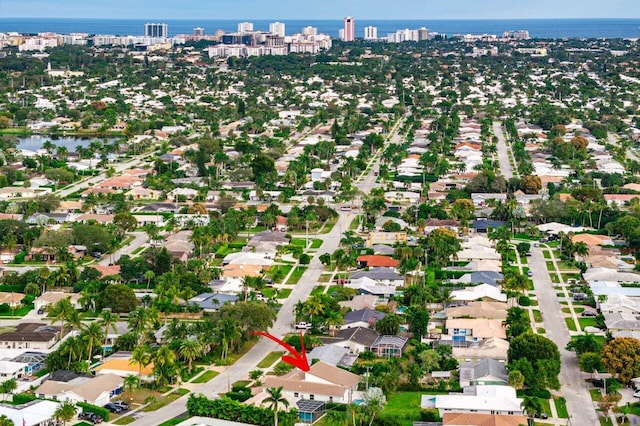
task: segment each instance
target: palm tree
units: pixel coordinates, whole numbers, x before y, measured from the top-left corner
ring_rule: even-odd
[[[151,270],[147,270],[144,274],[144,278],[147,279],[147,289],[149,289],[151,280],[153,280],[155,277],[155,273]]]
[[[71,304],[70,298],[66,298],[60,300],[53,305],[49,305],[47,308],[48,312],[48,316],[51,320],[52,324],[56,324],[59,320],[61,323],[61,331],[58,337],[58,341],[62,336],[65,329],[66,323],[71,315],[72,311],[76,311]]]
[[[170,382],[172,382],[175,375],[175,361],[176,355],[168,346],[162,346],[157,350],[153,356],[154,368],[154,374],[156,378],[156,383],[160,386],[166,385]]]
[[[141,345],[136,346],[131,355],[131,361],[138,364],[139,368],[139,376],[143,375],[142,374],[142,370],[151,363],[152,359],[152,353],[151,349],[149,345],[145,343]]]
[[[119,319],[119,315],[117,313],[113,313],[110,309],[103,309],[100,315],[104,326],[104,346],[108,345],[107,344],[108,334],[110,329],[117,333],[117,328],[116,324]]]
[[[157,311],[153,308],[138,307],[134,311],[130,313],[128,322],[129,328],[137,337],[138,343],[139,345],[146,339],[146,335],[153,327],[158,320],[157,315]]]
[[[527,396],[525,395],[521,406],[528,416],[528,423],[533,425],[533,419],[536,413],[540,413],[542,410],[542,405],[538,397],[532,396]]]
[[[283,387],[273,387],[265,389],[269,396],[263,400],[263,403],[269,404],[269,406],[274,412],[274,425],[278,426],[278,414],[279,406],[281,405],[286,408],[290,407],[289,406],[289,401],[283,397],[282,393]]]
[[[66,422],[72,420],[76,414],[76,410],[75,406],[71,403],[67,401],[65,401],[58,406],[54,413],[55,418],[62,421],[65,426]]]
[[[221,320],[218,327],[218,340],[222,347],[221,358],[224,359],[227,357],[229,350],[233,348],[238,340],[242,336],[241,329],[237,322],[231,318],[226,318]]]
[[[0,391],[3,395],[3,398],[6,402],[6,396],[7,394],[11,394],[17,387],[17,383],[15,379],[10,379],[0,383]]]
[[[597,339],[595,335],[588,333],[584,333],[586,334],[577,336],[568,343],[566,347],[567,350],[574,350],[578,356],[588,352],[600,353],[602,348],[602,344]]]
[[[200,342],[196,340],[186,339],[180,341],[178,352],[179,356],[188,362],[188,370],[190,374],[192,370],[192,362],[199,357],[202,351],[202,346]]]
[[[80,335],[83,343],[87,345],[87,356],[90,361],[93,354],[94,349],[100,345],[103,341],[104,335],[101,324],[95,321],[84,326],[84,327]]]
[[[138,387],[140,382],[138,377],[132,374],[128,374],[124,379],[123,382],[123,386],[128,390],[128,394],[129,400],[130,402],[132,399],[132,394],[133,388],[134,388]]]
[[[335,336],[336,331],[340,326],[344,324],[344,317],[341,311],[331,311],[327,313],[325,321],[330,331],[330,336]]]
[[[574,254],[583,258],[589,254],[589,248],[586,243],[582,242],[576,242],[572,247],[573,254]]]

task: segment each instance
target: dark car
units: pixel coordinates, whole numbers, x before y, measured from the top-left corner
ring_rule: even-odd
[[[100,416],[94,413],[88,412],[83,412],[78,415],[79,419],[88,421],[92,423],[93,424],[97,424],[102,422],[103,418]]]
[[[597,315],[597,313],[592,311],[588,311],[586,310],[581,313],[582,318],[583,317],[596,317]]]
[[[125,410],[124,409],[118,405],[117,405],[113,403],[109,403],[107,404],[103,407],[107,409],[111,412],[117,414],[118,414]]]
[[[535,413],[534,417],[537,418],[544,419],[548,419],[548,415],[544,412],[540,413]]]

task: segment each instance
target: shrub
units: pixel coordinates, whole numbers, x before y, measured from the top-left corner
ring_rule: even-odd
[[[1,303],[3,304],[0,304],[0,313],[6,313],[10,312],[11,308],[10,308],[9,304],[5,303]]]
[[[207,399],[203,394],[198,395],[191,395],[187,403],[187,408],[189,416],[202,416],[234,421],[240,421],[251,424],[260,425],[264,425],[273,424],[274,418],[273,410],[266,408],[245,405],[225,397],[213,400]],[[280,411],[278,415],[280,426],[293,426],[298,417],[298,411],[294,408],[288,411]]]
[[[518,299],[518,304],[521,306],[531,306],[531,300],[529,297],[525,296],[520,296]]]
[[[311,259],[309,255],[305,253],[304,253],[300,255],[299,259],[299,263],[302,265],[307,265],[309,264]]]
[[[16,405],[26,404],[27,403],[37,399],[34,395],[21,393],[16,393],[18,394],[13,394],[12,399],[13,403]]]
[[[420,420],[426,422],[439,422],[443,419],[440,418],[438,410],[434,409],[423,409],[421,410],[420,411]]]

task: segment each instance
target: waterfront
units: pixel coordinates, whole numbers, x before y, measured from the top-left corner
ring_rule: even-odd
[[[450,36],[454,34],[500,34],[505,31],[527,29],[533,38],[635,38],[639,36],[640,19],[503,19],[481,20],[433,20],[425,19],[403,20],[359,20],[356,16],[356,37],[363,37],[365,26],[377,26],[380,37],[404,28],[414,29],[425,27],[433,31]],[[17,32],[22,33],[55,32],[60,33],[85,32],[91,34],[133,35],[141,35],[145,24],[149,20],[137,19],[88,19],[58,18],[0,18],[0,32]],[[190,34],[195,27],[204,27],[206,34],[213,34],[216,30],[235,31],[239,20],[215,20],[207,19],[175,20],[161,20],[168,24],[170,37],[179,34]],[[336,37],[343,24],[342,20],[314,20],[281,20],[286,26],[287,34],[299,32],[306,26],[316,26],[320,32]],[[272,20],[249,20],[256,30],[267,31]]]

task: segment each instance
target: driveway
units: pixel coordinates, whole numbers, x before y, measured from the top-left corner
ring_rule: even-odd
[[[562,306],[559,302],[548,272],[542,250],[538,247],[532,247],[528,265],[533,273],[534,290],[539,304],[539,309],[543,315],[543,322],[547,337],[556,343],[561,355],[561,370],[559,378],[561,385],[561,394],[565,397],[568,411],[572,415],[571,424],[580,425],[595,425],[599,424],[594,405],[585,383],[588,375],[579,370],[577,355],[564,349],[571,338],[561,310]]]

